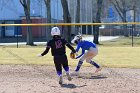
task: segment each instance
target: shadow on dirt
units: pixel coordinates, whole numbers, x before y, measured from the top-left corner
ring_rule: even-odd
[[[96,75],[92,76],[80,76],[77,78],[88,79],[103,79],[108,78],[106,76],[102,75]]]
[[[61,84],[61,87],[68,88],[72,88],[70,89],[74,88],[78,88],[87,86],[88,85],[77,86],[74,84]]]

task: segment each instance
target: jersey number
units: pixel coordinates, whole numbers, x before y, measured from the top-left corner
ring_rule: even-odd
[[[56,49],[61,48],[62,47],[62,43],[61,40],[59,40],[55,42]]]

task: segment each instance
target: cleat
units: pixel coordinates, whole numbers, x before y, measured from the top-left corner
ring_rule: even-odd
[[[59,78],[59,84],[62,84],[63,83],[63,79],[61,75]]]
[[[97,68],[95,72],[96,73],[97,73],[102,70],[101,66],[100,68]]]
[[[69,73],[66,73],[68,80],[71,81],[72,79]]]

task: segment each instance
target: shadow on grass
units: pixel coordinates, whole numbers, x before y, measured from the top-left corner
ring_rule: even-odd
[[[68,88],[72,88],[70,89],[77,88],[84,87],[88,85],[77,86],[74,84],[61,84],[60,83],[61,87]]]

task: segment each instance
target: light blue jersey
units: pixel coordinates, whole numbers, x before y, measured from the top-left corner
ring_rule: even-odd
[[[85,52],[85,50],[89,50],[90,47],[96,48],[96,44],[88,41],[82,40],[83,41],[79,41],[76,49],[76,52],[78,52],[81,47],[82,50],[82,54],[77,57],[78,58],[80,58]]]

